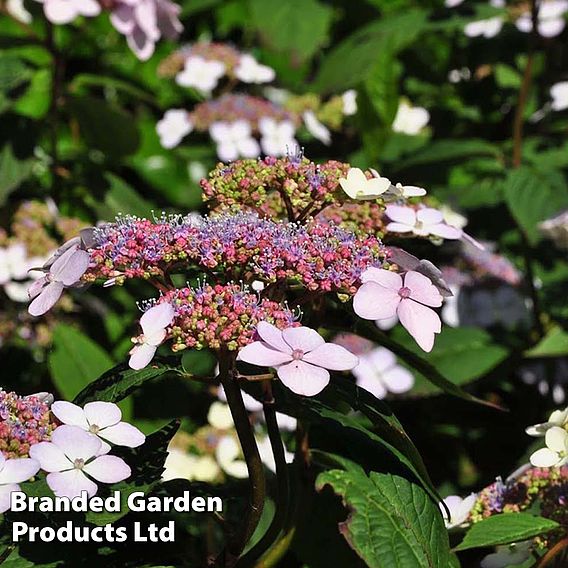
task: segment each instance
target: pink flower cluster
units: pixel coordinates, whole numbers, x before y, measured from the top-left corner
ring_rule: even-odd
[[[174,308],[174,319],[167,329],[167,336],[173,340],[172,350],[179,351],[188,348],[196,349],[209,348],[215,350],[226,349],[234,351],[252,342],[256,325],[261,321],[269,322],[282,329],[297,325],[294,314],[281,304],[265,299],[260,300],[256,294],[249,291],[247,287],[236,284],[216,285],[205,284],[195,288],[187,287],[170,291],[159,299],[159,304],[170,303]]]
[[[566,506],[568,502],[568,466],[554,468],[545,468],[529,467],[519,475],[504,482],[499,479],[481,491],[470,514],[471,522],[477,522],[495,514],[517,512],[529,509],[537,502],[541,507],[541,515],[556,520],[562,524],[566,523],[568,515]]]
[[[374,201],[363,201],[359,202],[348,202],[341,204],[333,204],[323,210],[316,218],[322,222],[332,222],[346,229],[359,233],[361,232],[382,237],[385,230],[385,223],[384,206]]]
[[[214,100],[206,100],[195,106],[189,117],[194,129],[198,131],[208,131],[213,123],[224,122],[231,123],[242,120],[248,123],[254,133],[258,133],[261,119],[266,118],[271,118],[277,122],[288,121],[296,124],[300,121],[294,114],[263,98],[242,94],[235,94],[227,93]]]
[[[201,184],[205,201],[214,209],[224,209],[236,206],[254,209],[264,216],[273,217],[286,217],[290,220],[295,220],[308,213],[315,215],[324,207],[338,200],[339,179],[346,175],[350,165],[336,161],[329,161],[320,165],[312,162],[299,153],[281,158],[267,157],[261,160],[248,159],[235,161],[229,164],[219,164]]]
[[[40,395],[20,396],[13,392],[0,391],[0,452],[4,457],[9,459],[14,458],[27,457],[31,446],[49,438],[56,425],[51,417],[49,405]]]
[[[263,219],[252,213],[239,213],[234,215],[226,214],[206,218],[199,225],[189,218],[172,217],[161,219],[155,222],[131,217],[118,218],[117,222],[95,229],[95,246],[89,250],[92,265],[83,279],[90,281],[100,278],[122,284],[126,279],[159,277],[170,271],[182,271],[193,267],[206,269],[210,272],[220,272],[223,276],[248,282],[259,280],[269,283],[288,280],[302,285],[310,290],[355,292],[362,272],[369,266],[379,266],[386,253],[378,238],[368,236],[360,237],[337,226],[311,222],[304,226],[292,223]]]

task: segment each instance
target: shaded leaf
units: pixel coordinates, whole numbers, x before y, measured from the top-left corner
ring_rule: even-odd
[[[505,513],[492,516],[472,525],[466,534],[463,540],[454,550],[459,551],[474,548],[500,545],[523,541],[548,532],[560,526],[552,520],[522,512],[518,513]]]
[[[318,490],[328,485],[342,498],[344,504],[351,511],[348,519],[340,525],[340,531],[350,545],[370,568],[388,568],[395,566],[414,568],[447,568],[450,562],[450,554],[448,536],[439,510],[421,487],[400,476],[372,472],[368,475],[357,465],[342,458],[337,459],[344,468],[325,471],[318,476],[316,483]]]

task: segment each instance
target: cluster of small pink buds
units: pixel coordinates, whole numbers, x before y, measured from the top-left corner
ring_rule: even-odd
[[[269,322],[282,329],[297,325],[295,321],[296,317],[288,308],[279,303],[265,299],[259,299],[258,295],[251,291],[245,286],[231,283],[224,285],[213,285],[205,284],[196,288],[188,287],[170,291],[160,298],[159,303],[170,302],[174,308],[175,315],[167,333],[173,340],[172,350],[179,351],[186,348],[199,349],[206,348],[217,350],[225,348],[233,352],[252,342],[257,324],[261,321]]]
[[[96,246],[89,250],[92,265],[83,279],[91,282],[99,278],[119,284],[130,278],[160,278],[171,272],[183,272],[193,268],[205,269],[210,273],[220,272],[221,276],[250,282],[258,280],[268,283],[283,281],[299,284],[310,290],[355,292],[362,272],[370,266],[380,266],[385,255],[384,247],[377,238],[370,236],[360,237],[336,226],[313,222],[303,225],[261,218],[252,212],[206,217],[200,224],[189,218],[167,217],[154,221],[129,217],[119,218],[116,223],[97,228],[94,232]]]
[[[339,179],[345,175],[349,168],[348,164],[336,161],[330,161],[317,165],[298,153],[281,158],[267,157],[262,160],[246,159],[233,162],[229,164],[219,164],[201,184],[205,201],[214,209],[225,209],[235,206],[251,208],[265,216],[276,217],[286,217],[291,220],[305,217],[307,213],[314,215],[325,206],[335,202],[343,195],[339,191]]]
[[[56,425],[50,414],[49,404],[42,397],[35,395],[25,397],[18,395],[14,392],[8,392],[0,390],[0,453],[7,459],[14,458],[27,457],[31,446],[42,441],[48,440]]]
[[[341,205],[332,205],[324,209],[317,217],[318,220],[324,222],[332,222],[344,228],[355,232],[375,235],[381,237],[385,230],[385,223],[384,206],[374,201],[363,201],[353,203],[347,202]]]
[[[504,482],[499,479],[479,493],[478,498],[470,514],[470,521],[476,522],[495,514],[517,512],[529,509],[536,503],[541,504],[541,515],[566,523],[566,506],[568,502],[568,465],[556,468],[541,468],[531,467],[514,479]],[[562,512],[563,520],[558,517],[558,511]]]
[[[213,100],[207,100],[197,104],[188,116],[195,130],[207,132],[213,124],[220,122],[233,123],[240,120],[245,121],[250,125],[253,133],[259,133],[259,124],[262,118],[270,118],[277,122],[289,121],[297,125],[299,121],[299,117],[270,101],[259,97],[243,94],[234,94],[228,93]]]

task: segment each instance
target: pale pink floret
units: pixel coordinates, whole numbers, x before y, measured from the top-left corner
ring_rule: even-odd
[[[20,491],[19,483],[26,481],[36,475],[40,468],[40,464],[34,459],[26,458],[6,459],[0,452],[0,514],[10,509],[10,496],[13,491]]]
[[[441,322],[439,316],[429,307],[440,307],[442,303],[442,297],[439,291],[426,276],[414,271],[407,272],[403,277],[396,273],[387,270],[370,267],[363,273],[361,279],[363,284],[354,296],[354,310],[362,319],[375,320],[382,320],[398,316],[401,323],[424,351],[429,352],[433,347],[435,335],[441,332]]]
[[[331,343],[327,343],[315,330],[305,327],[288,328],[282,331],[273,325],[266,322],[260,322],[257,327],[257,332],[261,339],[244,347],[239,353],[238,359],[252,364],[275,368],[282,383],[295,393],[307,396],[316,395],[326,387],[330,379],[330,374],[328,370],[336,370],[340,371],[353,369],[358,363],[358,358],[341,346]]]
[[[98,492],[98,486],[92,479],[105,483],[115,483],[128,478],[131,474],[130,467],[119,457],[107,455],[99,455],[102,443],[100,439],[75,426],[63,425],[55,429],[52,435],[51,442],[43,442],[33,445],[30,450],[30,454],[48,474],[46,478],[48,485],[57,496],[64,496],[71,499],[80,496],[82,491],[86,491],[90,498]]]
[[[446,224],[442,212],[431,208],[425,208],[416,210],[410,207],[395,205],[387,205],[385,213],[392,220],[386,227],[387,231],[398,233],[411,233],[417,236],[435,236],[447,239],[458,239],[462,238],[463,234],[462,230]]]
[[[173,321],[175,313],[171,304],[167,303],[162,303],[154,306],[144,313],[140,320],[140,324],[142,329],[143,334],[133,340],[137,344],[131,349],[130,354],[129,366],[136,370],[142,369],[148,365],[152,359],[158,347],[164,340],[167,334],[166,329]]]
[[[76,285],[89,266],[89,254],[85,251],[80,249],[78,245],[73,245],[66,250],[56,258],[49,268],[47,274],[32,284],[28,291],[29,297],[33,299],[28,308],[28,312],[34,316],[39,316],[45,314],[48,310],[52,308],[59,299],[64,289]]]
[[[97,16],[101,10],[99,3],[95,0],[36,0],[44,4],[44,14],[49,21],[55,24],[65,24],[69,23],[79,16],[85,16],[90,17]]]
[[[87,403],[83,409],[73,403],[64,401],[58,401],[52,404],[51,410],[56,417],[64,424],[78,427],[101,439],[102,444],[100,453],[105,454],[109,452],[111,447],[107,442],[117,445],[129,447],[137,447],[144,443],[146,437],[139,429],[132,425],[121,421],[122,415],[120,408],[114,403],[99,401]]]

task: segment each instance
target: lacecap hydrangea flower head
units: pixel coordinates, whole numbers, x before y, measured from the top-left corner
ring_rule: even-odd
[[[384,246],[379,236],[360,227],[353,230],[321,215],[330,206],[341,208],[344,204],[373,203],[381,217],[388,203],[406,203],[424,196],[424,189],[391,182],[373,170],[365,172],[340,162],[313,163],[298,152],[280,158],[268,157],[262,160],[243,160],[218,166],[202,184],[206,202],[212,212],[206,217],[167,215],[146,219],[126,215],[82,233],[81,237],[65,245],[45,267],[44,287],[58,289],[39,307],[32,302],[31,312],[38,315],[51,306],[65,288],[100,282],[105,286],[122,285],[132,279],[142,279],[155,287],[161,293],[156,300],[142,301],[141,333],[133,338],[130,365],[137,370],[149,364],[161,344],[169,343],[173,351],[205,348],[273,369],[282,382],[300,394],[313,395],[329,382],[329,370],[344,371],[357,367],[358,359],[342,347],[327,343],[315,329],[299,323],[301,302],[330,294],[339,295],[343,304],[352,297],[355,314],[365,319],[379,320],[396,316],[425,352],[432,349],[435,335],[441,331],[441,322],[433,308],[439,308],[447,291],[436,268],[407,254],[415,263],[389,261],[393,253]],[[413,230],[416,236],[458,237],[434,209],[427,209],[431,225],[445,229]],[[182,277],[199,284],[173,285]]]

